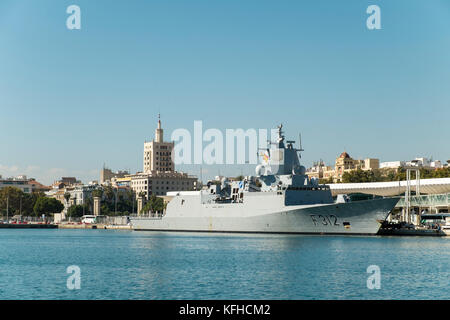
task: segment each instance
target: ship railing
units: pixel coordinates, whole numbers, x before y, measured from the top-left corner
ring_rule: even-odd
[[[148,219],[161,220],[165,215],[165,213],[145,213],[141,214],[134,214],[129,216],[135,219]]]

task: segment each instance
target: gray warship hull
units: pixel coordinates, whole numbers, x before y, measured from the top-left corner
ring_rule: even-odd
[[[238,205],[234,204],[203,204],[194,196],[186,196],[173,198],[168,206],[166,215],[159,217],[132,217],[131,222],[134,230],[196,232],[254,233],[301,234],[359,235],[375,235],[379,230],[381,221],[385,220],[398,201],[398,198],[389,198],[343,203],[286,206],[282,205],[282,197],[276,194],[270,195],[266,193],[263,198],[259,193],[253,193],[245,202]]]

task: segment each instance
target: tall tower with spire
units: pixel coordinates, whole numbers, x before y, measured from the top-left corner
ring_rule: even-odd
[[[143,172],[156,174],[160,172],[175,172],[174,164],[172,160],[174,146],[174,142],[164,142],[163,131],[161,123],[160,115],[158,115],[158,122],[157,127],[155,131],[155,136],[154,140],[144,143]]]
[[[160,114],[158,114],[158,125],[156,130],[155,131],[155,141],[158,143],[162,143],[163,141],[163,128],[162,130],[161,125]]]

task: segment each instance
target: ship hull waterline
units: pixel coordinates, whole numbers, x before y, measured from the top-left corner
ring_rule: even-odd
[[[161,218],[139,217],[132,217],[131,221],[134,231],[198,232],[236,233],[298,234],[337,235],[376,235],[380,227],[380,223],[385,220],[398,201],[398,197],[335,204],[302,206],[288,206],[262,214],[230,215],[226,209],[222,212],[216,209],[215,213],[210,215],[200,212],[197,216],[190,212],[188,216],[166,214]]]

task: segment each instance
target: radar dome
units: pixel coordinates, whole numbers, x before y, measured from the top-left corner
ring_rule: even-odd
[[[265,167],[262,165],[258,165],[255,170],[256,171],[256,175],[259,176],[263,175]]]

